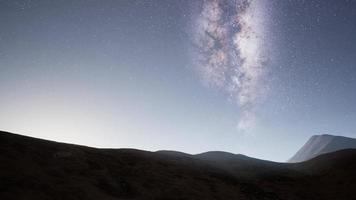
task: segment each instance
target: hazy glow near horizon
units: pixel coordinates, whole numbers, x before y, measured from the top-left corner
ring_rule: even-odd
[[[0,129],[7,131],[53,140],[99,147],[126,148],[136,148],[154,151],[164,149],[195,153],[214,150],[227,151],[269,160],[286,161],[311,135],[325,133],[356,137],[356,45],[356,1],[314,0],[310,1],[224,0],[189,1],[123,0],[85,1],[1,0],[0,8]]]

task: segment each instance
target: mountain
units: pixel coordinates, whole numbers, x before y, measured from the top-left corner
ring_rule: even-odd
[[[45,199],[59,200],[64,199],[75,200],[80,199],[93,200],[136,199],[174,200],[203,199],[228,200],[232,199],[251,200],[300,200],[304,199],[313,200],[343,200],[356,199],[355,189],[356,185],[356,150],[350,149],[324,154],[308,161],[297,163],[279,163],[251,158],[243,155],[224,152],[210,152],[194,155],[171,151],[163,151],[153,152],[130,149],[100,149],[76,145],[59,143],[0,131],[0,199],[9,200],[34,199],[38,200]]]
[[[293,157],[288,160],[288,162],[299,162],[308,160],[322,154],[331,152],[339,150],[352,148],[356,148],[356,139],[340,136],[336,136],[324,134],[325,135],[315,135],[310,138],[307,142]]]

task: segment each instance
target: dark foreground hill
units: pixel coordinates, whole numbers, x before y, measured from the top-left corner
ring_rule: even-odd
[[[8,133],[0,132],[0,199],[4,200],[11,199],[19,200],[24,199],[63,199],[67,200],[84,199],[102,200],[109,199],[189,199],[204,200],[215,199],[228,200],[232,199],[251,200],[347,200],[356,199],[356,150],[344,150],[323,155],[306,162],[295,164],[270,162],[224,152],[211,152],[195,155],[169,151],[150,152],[130,149],[99,149],[47,141]]]
[[[356,149],[356,139],[347,137],[330,135],[325,134],[323,135],[315,135],[310,138],[303,146],[292,158],[287,161],[290,162],[300,162],[308,160],[322,154],[337,151],[337,150],[348,149],[352,148]]]

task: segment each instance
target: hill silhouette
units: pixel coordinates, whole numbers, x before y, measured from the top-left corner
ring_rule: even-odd
[[[209,152],[197,155],[193,155],[170,151],[151,152],[132,149],[99,149],[76,145],[60,143],[4,132],[0,132],[0,199],[59,199],[109,199],[204,199],[208,199],[277,200],[321,199],[330,200],[355,199],[356,177],[356,150],[350,149],[324,154],[306,162],[296,163],[279,163],[261,160],[241,155],[224,152]]]

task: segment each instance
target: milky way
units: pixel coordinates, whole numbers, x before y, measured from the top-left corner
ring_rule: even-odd
[[[222,150],[275,161],[286,161],[313,134],[335,134],[356,138],[356,0],[139,0],[60,0],[0,0],[0,129],[30,136],[70,143],[109,148],[132,148],[153,151],[164,149],[172,149],[193,154],[214,150]]]
[[[207,84],[211,86],[220,88],[228,92],[231,98],[235,100],[241,111],[238,127],[241,130],[246,130],[252,127],[255,122],[255,108],[265,92],[265,88],[262,83],[263,78],[267,71],[266,66],[267,58],[265,50],[267,37],[266,30],[268,15],[266,12],[264,1],[246,0],[236,0],[232,1],[224,0],[211,0],[202,2],[199,13],[196,18],[195,35],[194,39],[198,54],[197,58],[198,62],[198,70]]]

